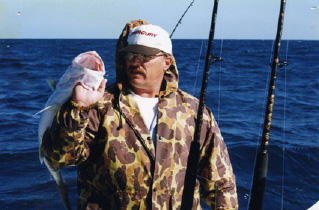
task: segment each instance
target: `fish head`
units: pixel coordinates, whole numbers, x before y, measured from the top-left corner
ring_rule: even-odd
[[[89,52],[82,53],[75,57],[73,61],[72,60],[72,65],[78,64],[85,68],[92,70],[101,72],[105,73],[105,67],[101,57],[100,57],[96,51],[87,51]]]

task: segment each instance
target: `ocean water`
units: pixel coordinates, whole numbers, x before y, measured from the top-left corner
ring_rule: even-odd
[[[106,67],[106,75],[109,85],[115,81],[114,60],[116,40],[0,40],[0,149],[0,209],[64,209],[56,185],[45,166],[40,164],[38,157],[37,129],[39,117],[32,116],[43,108],[52,91],[45,82],[48,78],[58,80],[76,55],[86,51],[95,50],[101,55]],[[269,155],[269,165],[264,200],[264,209],[285,209],[292,210],[309,208],[319,200],[319,45],[319,41],[307,41],[283,40],[281,46],[280,60],[289,62],[289,66],[278,69],[276,85],[275,102],[268,149]],[[258,150],[261,137],[270,73],[271,69],[269,65],[273,54],[273,40],[216,40],[213,44],[213,55],[221,58],[225,61],[216,63],[211,66],[206,101],[218,122],[227,146],[236,176],[240,209],[247,209],[252,181],[255,157]],[[180,75],[179,87],[195,96],[199,96],[206,52],[207,40],[173,40],[173,49]],[[76,167],[62,169],[62,174],[70,186],[69,194],[73,209],[76,209],[77,196],[76,185]]]

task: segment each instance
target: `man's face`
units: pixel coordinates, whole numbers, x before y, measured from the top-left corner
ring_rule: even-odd
[[[161,85],[165,70],[170,66],[167,66],[167,59],[162,53],[158,53],[158,54],[152,57],[152,59],[143,57],[143,55],[137,54],[128,53],[125,59],[126,61],[126,71],[128,80],[130,84],[133,89],[140,89],[144,90],[159,89]]]

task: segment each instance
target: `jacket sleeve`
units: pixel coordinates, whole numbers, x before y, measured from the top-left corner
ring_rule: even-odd
[[[89,145],[95,137],[99,124],[98,109],[93,106],[87,107],[81,107],[71,100],[70,100],[62,106],[53,120],[51,127],[47,129],[43,136],[41,148],[40,149],[44,156],[54,167],[59,168],[76,165],[86,160],[90,153]]]
[[[209,205],[214,209],[238,209],[238,200],[237,196],[235,178],[227,149],[218,127],[217,123],[212,116],[212,122],[210,130],[207,135],[208,141],[204,146],[201,153],[202,158],[199,164],[199,179],[202,189],[201,194],[201,198]]]

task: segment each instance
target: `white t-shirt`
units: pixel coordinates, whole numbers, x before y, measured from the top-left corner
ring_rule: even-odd
[[[156,136],[157,114],[158,114],[158,97],[154,98],[148,98],[142,97],[136,94],[132,91],[130,91],[132,94],[134,98],[137,103],[142,116],[145,124],[149,130],[150,133],[153,141],[154,143],[155,146],[156,144],[156,140],[155,142]]]

